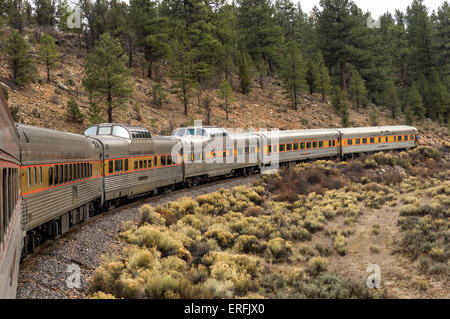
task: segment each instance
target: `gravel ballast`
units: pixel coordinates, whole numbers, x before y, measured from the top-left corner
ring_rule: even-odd
[[[20,265],[18,283],[17,298],[21,299],[48,298],[56,299],[69,298],[85,298],[89,296],[90,279],[94,272],[101,262],[101,255],[120,253],[125,244],[118,239],[118,233],[122,224],[126,221],[131,220],[137,222],[140,217],[137,209],[143,204],[147,203],[156,206],[176,199],[185,196],[193,197],[214,192],[222,188],[228,189],[240,185],[247,185],[258,179],[258,175],[242,178],[227,179],[203,185],[190,189],[184,189],[163,195],[142,200],[131,205],[127,205],[122,209],[116,209],[112,212],[103,214],[93,220],[78,226],[60,238],[44,245],[37,254],[31,256]]]

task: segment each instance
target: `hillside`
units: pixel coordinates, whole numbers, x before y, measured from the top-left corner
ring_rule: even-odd
[[[43,65],[38,65],[38,79],[33,83],[23,88],[18,88],[11,82],[10,73],[3,55],[0,59],[0,82],[7,90],[10,106],[18,108],[21,122],[80,134],[89,123],[86,119],[81,125],[67,121],[65,117],[67,103],[71,98],[76,100],[82,113],[86,114],[89,103],[88,94],[83,89],[81,82],[83,77],[86,52],[85,47],[79,48],[77,35],[73,34],[53,32],[52,36],[56,39],[58,48],[62,54],[58,69],[52,73],[52,83],[45,82],[45,71]],[[237,91],[238,78],[232,80],[234,91],[232,110],[227,121],[224,110],[220,107],[220,100],[217,95],[217,89],[205,89],[201,96],[210,95],[212,99],[211,124],[231,128],[268,128],[291,129],[341,127],[341,119],[336,114],[330,103],[321,101],[320,95],[304,95],[301,99],[301,107],[296,111],[290,108],[288,100],[284,95],[281,82],[275,79],[266,79],[264,88],[260,88],[258,82],[254,79],[251,93],[244,95]],[[155,107],[153,103],[152,88],[154,81],[142,77],[142,71],[139,62],[143,60],[142,53],[136,51],[135,64],[132,70],[132,78],[134,85],[134,91],[130,100],[124,107],[114,111],[115,122],[146,126],[154,135],[169,134],[173,128],[192,123],[194,119],[206,119],[205,111],[198,105],[197,97],[192,97],[187,116],[183,114],[183,105],[170,90],[172,82],[167,76],[162,79],[163,89],[167,95],[161,108]],[[404,124],[405,120],[403,116],[393,120],[387,110],[381,106],[372,105],[357,112],[351,107],[350,112],[350,122],[352,126],[370,126],[369,114],[375,110],[378,115],[378,125]],[[428,119],[414,124],[420,131],[422,139],[420,143],[440,147],[444,143],[450,143],[449,133],[445,125],[440,125]],[[33,54],[37,57],[38,48],[36,39],[40,38],[41,32],[34,29],[26,31],[26,37],[32,45]],[[0,32],[0,38],[2,43],[12,30],[4,26]],[[142,121],[138,120],[136,105],[140,106]]]

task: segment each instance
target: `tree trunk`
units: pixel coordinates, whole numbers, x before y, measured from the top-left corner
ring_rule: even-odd
[[[347,87],[345,79],[345,63],[341,62],[343,63],[340,63],[340,69],[341,85],[343,90],[346,91],[347,91]]]
[[[50,81],[50,68],[48,58],[46,62],[47,76],[47,83],[51,82]]]
[[[107,106],[108,106],[107,110],[108,120],[109,123],[113,123],[113,119],[112,112],[113,108],[112,107],[112,98],[111,93],[108,93],[107,102]]]

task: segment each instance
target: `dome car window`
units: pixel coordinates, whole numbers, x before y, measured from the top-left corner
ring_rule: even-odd
[[[120,126],[114,126],[113,129],[113,135],[116,136],[125,138],[129,139],[130,137],[128,132],[124,127]]]
[[[94,126],[87,128],[84,133],[85,136],[92,136],[96,135],[97,131],[97,126]]]
[[[100,127],[98,131],[98,135],[111,135],[111,127],[109,126],[105,127]]]

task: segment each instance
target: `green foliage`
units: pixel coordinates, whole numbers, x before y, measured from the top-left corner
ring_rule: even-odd
[[[67,105],[66,116],[67,119],[72,122],[77,123],[82,123],[85,117],[81,112],[78,105],[75,100],[70,100]]]
[[[248,62],[248,57],[247,59],[246,54],[241,52],[239,56],[238,73],[240,80],[240,87],[243,94],[248,94],[250,91],[251,80]]]
[[[301,88],[306,88],[306,83],[305,78],[306,68],[305,63],[298,47],[296,43],[292,42],[288,42],[284,48],[280,74],[282,79],[284,83],[285,93],[289,98],[291,103],[291,107],[296,111],[299,104],[298,97]]]
[[[373,110],[369,115],[369,122],[371,126],[377,126],[379,125],[378,112],[375,110]]]
[[[49,34],[45,34],[41,37],[40,42],[39,54],[40,56],[41,62],[45,65],[47,73],[47,82],[50,82],[50,71],[57,66],[57,64],[59,57],[59,52],[56,46],[53,38]]]
[[[104,118],[102,116],[102,109],[97,105],[98,104],[94,102],[89,105],[88,112],[89,123],[92,124],[97,124],[102,123],[104,122]]]
[[[223,104],[226,114],[226,118],[228,121],[228,115],[230,106],[233,102],[233,92],[231,86],[227,80],[225,80],[227,79],[223,80],[219,88],[218,94],[219,95],[217,96],[223,100]]]
[[[359,106],[365,104],[367,95],[367,91],[363,80],[356,69],[354,69],[351,74],[351,78],[349,84],[349,88],[348,90],[351,98],[353,102],[356,106],[356,109],[359,110]]]
[[[83,84],[86,89],[93,93],[94,97],[103,97],[106,101],[106,108],[108,116],[108,122],[112,123],[113,119],[112,113],[114,108],[124,103],[130,96],[133,90],[132,85],[129,81],[129,71],[126,67],[123,55],[123,50],[119,42],[111,37],[109,34],[103,34],[100,38],[98,45],[94,49],[88,56],[85,71],[85,77],[83,80]]]
[[[22,36],[19,32],[13,31],[7,40],[4,49],[7,59],[8,64],[12,72],[12,76],[15,84],[22,86],[30,82],[34,79],[36,72],[35,64],[31,56],[30,47],[28,43]]]
[[[318,74],[315,78],[315,84],[314,84],[317,89],[322,95],[322,99],[325,100],[325,96],[329,91],[331,87],[330,80],[330,78],[328,70],[323,59],[322,53],[320,51],[316,54],[315,59],[315,65],[317,66],[317,70]]]

